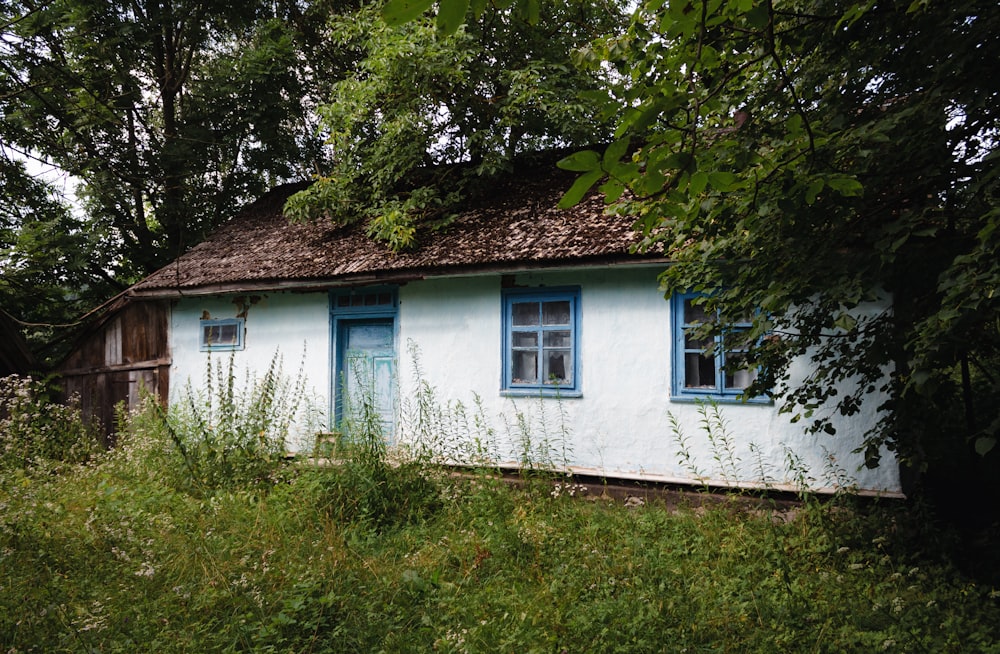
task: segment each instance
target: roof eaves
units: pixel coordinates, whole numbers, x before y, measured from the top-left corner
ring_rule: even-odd
[[[459,278],[533,271],[561,271],[585,268],[658,267],[670,265],[671,261],[665,256],[603,256],[560,260],[526,261],[458,266],[446,268],[423,268],[382,271],[369,271],[327,278],[250,280],[225,282],[194,286],[182,286],[147,289],[133,288],[129,294],[136,299],[160,299],[216,295],[239,292],[292,291],[302,292],[327,290],[332,288],[351,287],[380,284],[401,284],[431,278]]]

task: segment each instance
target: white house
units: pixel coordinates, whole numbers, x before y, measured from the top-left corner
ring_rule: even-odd
[[[397,254],[365,237],[363,228],[344,228],[325,223],[289,224],[280,214],[285,198],[298,188],[277,188],[186,254],[127,291],[129,302],[152,301],[167,306],[171,397],[204,374],[206,357],[223,351],[245,369],[261,370],[278,351],[293,373],[299,360],[321,413],[321,429],[333,429],[348,411],[343,400],[361,375],[371,384],[385,435],[393,444],[427,436],[429,424],[452,460],[486,457],[501,465],[545,464],[584,475],[678,483],[799,488],[803,483],[823,492],[850,485],[865,493],[900,494],[899,468],[889,452],[878,469],[866,469],[857,448],[874,415],[877,397],[856,416],[835,419],[837,436],[809,435],[768,400],[741,401],[738,394],[754,373],[725,374],[720,367],[724,347],[710,357],[684,339],[684,325],[698,318],[689,296],[664,298],[656,279],[669,262],[654,255],[635,255],[629,249],[638,240],[627,217],[605,215],[601,200],[592,197],[569,211],[555,208],[562,190],[548,173],[498,187],[493,199],[460,214],[447,229],[422,235],[419,249]],[[312,427],[292,437],[291,447],[310,447],[315,436]]]

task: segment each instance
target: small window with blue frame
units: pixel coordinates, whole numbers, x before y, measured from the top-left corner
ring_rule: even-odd
[[[510,290],[503,293],[504,344],[503,351],[503,391],[530,394],[573,394],[579,392],[579,321],[580,301],[579,288],[569,289],[556,289]]]
[[[680,293],[673,296],[671,304],[672,329],[674,338],[673,375],[673,399],[713,399],[717,400],[738,399],[757,377],[757,369],[744,364],[747,354],[747,335],[751,326],[750,320],[732,323],[723,333],[705,337],[694,333],[697,328],[709,321],[710,316],[706,312],[703,295],[696,293]],[[768,398],[758,397],[750,401],[767,402]]]
[[[200,351],[231,351],[242,350],[244,346],[245,325],[242,317],[232,319],[204,319],[200,321]]]

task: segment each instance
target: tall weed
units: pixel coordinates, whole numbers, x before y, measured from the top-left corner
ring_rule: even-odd
[[[313,434],[317,431],[306,390],[306,381],[301,367],[295,380],[284,377],[281,357],[276,353],[262,376],[252,377],[248,371],[243,382],[238,384],[234,356],[225,365],[208,357],[202,388],[194,388],[189,381],[180,400],[171,407],[165,419],[168,434],[181,457],[188,484],[193,489],[207,490],[248,485],[272,484],[275,474],[284,466],[293,427]]]
[[[389,451],[374,381],[361,369],[347,372],[356,376],[352,388],[357,389],[354,395],[343,397],[343,419],[338,431],[338,445],[335,451],[336,461],[327,467],[316,470],[313,477],[320,490],[321,504],[328,517],[340,524],[360,528],[361,532],[378,533],[396,526],[422,521],[437,508],[439,490],[432,476],[432,469],[429,465],[432,454],[426,447],[418,448],[398,445]],[[431,406],[422,403],[420,416],[425,427],[429,419]]]

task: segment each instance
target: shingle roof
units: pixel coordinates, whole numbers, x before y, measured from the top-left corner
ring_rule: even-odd
[[[288,196],[304,187],[291,185],[273,190],[172,263],[132,287],[130,295],[171,295],[228,290],[304,287],[471,273],[483,270],[511,271],[529,268],[627,262],[648,259],[628,252],[638,239],[629,217],[605,214],[603,200],[593,195],[568,211],[557,208],[557,202],[574,177],[557,171],[498,183],[491,194],[463,211],[443,230],[419,234],[420,247],[400,254],[366,236],[363,226],[340,227],[328,221],[292,224],[280,212]]]

